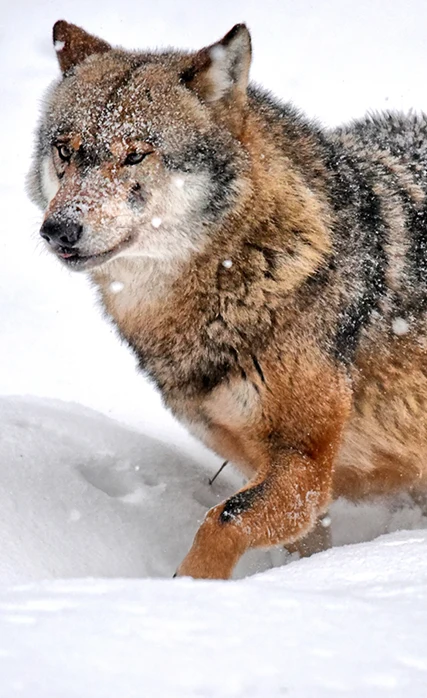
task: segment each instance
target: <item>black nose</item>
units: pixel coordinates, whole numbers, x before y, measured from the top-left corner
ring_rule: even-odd
[[[75,221],[67,219],[62,219],[58,220],[52,219],[47,219],[41,228],[40,235],[53,247],[73,247],[81,237],[83,230],[83,226]]]

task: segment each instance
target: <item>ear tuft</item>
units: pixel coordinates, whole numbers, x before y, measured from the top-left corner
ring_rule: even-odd
[[[196,54],[191,64],[181,76],[182,81],[191,89],[197,92],[204,101],[213,103],[223,99],[241,98],[246,96],[251,58],[251,40],[249,32],[245,24],[237,24],[218,42],[202,50]]]
[[[111,46],[106,42],[94,36],[89,34],[79,27],[62,20],[58,20],[53,27],[53,41],[55,50],[56,50],[61,70],[65,74],[73,67],[81,62],[90,55],[97,53],[103,53],[111,50]]]

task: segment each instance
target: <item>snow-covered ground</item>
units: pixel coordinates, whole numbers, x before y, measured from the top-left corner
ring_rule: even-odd
[[[270,569],[289,560],[282,551],[253,553],[241,562],[234,583],[170,580],[207,508],[234,491],[240,478],[228,467],[211,487],[207,482],[221,462],[192,439],[163,409],[159,396],[135,370],[135,361],[103,318],[84,276],[69,274],[44,252],[37,238],[40,215],[26,199],[24,187],[38,105],[45,86],[58,74],[50,37],[53,21],[63,17],[126,47],[173,45],[197,48],[222,36],[235,22],[246,21],[252,31],[254,46],[253,78],[329,125],[364,113],[367,109],[408,108],[427,109],[427,4],[419,0],[358,0],[297,0],[219,0],[212,2],[109,0],[18,0],[3,7],[0,28],[0,199],[1,203],[0,276],[0,698],[133,698],[232,698],[327,697],[331,695],[421,697],[427,695],[427,516],[407,498],[356,507],[340,501],[332,509],[333,549],[312,558]],[[376,541],[357,544],[387,533]]]
[[[41,583],[0,590],[0,695],[39,698],[232,698],[328,698],[339,696],[358,698],[400,697],[425,698],[427,683],[426,629],[427,625],[427,532],[417,531],[384,536],[371,544],[362,544],[329,551],[287,567],[233,583],[153,580],[135,581],[71,580]]]

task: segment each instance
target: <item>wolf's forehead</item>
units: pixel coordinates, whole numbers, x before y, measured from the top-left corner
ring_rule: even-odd
[[[86,65],[67,81],[60,86],[56,103],[56,123],[61,125],[61,130],[77,132],[85,138],[104,141],[124,137],[155,138],[159,133],[170,125],[171,115],[179,113],[185,106],[185,91],[180,86],[176,73],[166,69],[162,66],[147,63],[137,66],[126,63],[110,64],[100,61],[97,65]]]

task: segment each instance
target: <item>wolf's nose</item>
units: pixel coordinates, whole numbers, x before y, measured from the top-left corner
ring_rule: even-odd
[[[83,230],[83,226],[75,221],[65,219],[57,221],[58,220],[47,219],[42,226],[40,232],[41,237],[45,239],[52,247],[71,247],[75,245],[81,237]]]

